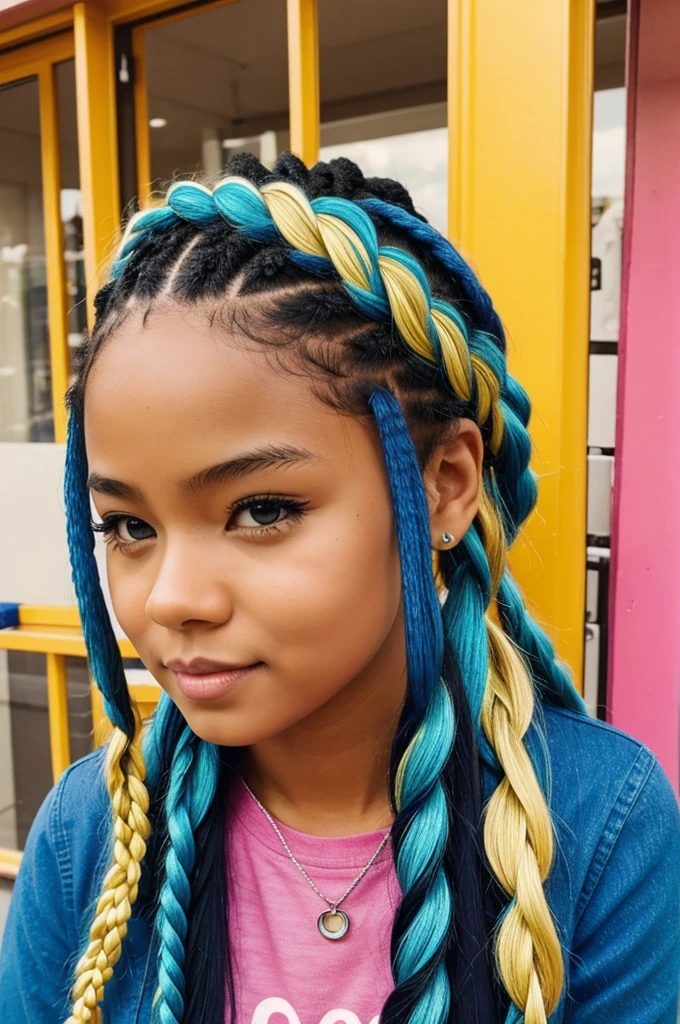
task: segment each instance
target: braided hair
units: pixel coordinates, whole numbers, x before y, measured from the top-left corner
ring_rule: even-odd
[[[270,172],[247,154],[233,158],[225,174],[212,184],[185,179],[170,186],[163,204],[132,215],[96,304],[95,328],[78,355],[77,376],[66,397],[70,413],[65,487],[71,565],[92,671],[115,729],[106,754],[107,783],[114,811],[115,855],[76,973],[69,1024],[101,1021],[100,1003],[118,957],[137,893],[141,861],[153,880],[158,979],[153,1011],[158,1024],[216,1024],[237,1018],[231,981],[225,1008],[224,971],[231,977],[223,852],[227,782],[238,752],[210,744],[195,736],[165,692],[145,736],[128,695],[122,665],[97,579],[90,528],[83,421],[86,380],[97,354],[130,312],[157,304],[205,305],[210,317],[277,351],[282,367],[303,367],[315,395],[342,411],[372,415],[381,440],[392,498],[402,571],[408,689],[391,757],[392,847],[403,898],[394,918],[391,952],[394,987],[381,1013],[381,1024],[545,1023],[561,997],[564,976],[562,950],[544,890],[554,853],[549,762],[540,717],[544,701],[585,713],[585,706],[543,632],[531,621],[507,568],[507,550],[535,503],[526,393],[507,373],[503,328],[487,294],[458,252],[416,212],[403,186],[385,179],[366,179],[352,162],[342,159],[308,169],[289,153]],[[438,572],[444,591],[438,594],[433,573],[422,471],[437,444],[451,435],[461,416],[475,420],[484,441],[483,485],[478,517],[459,545],[440,554]],[[483,803],[484,782],[492,781],[490,798]]]

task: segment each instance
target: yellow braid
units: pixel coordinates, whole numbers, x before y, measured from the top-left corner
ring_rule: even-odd
[[[522,657],[500,625],[487,615],[486,624],[489,652],[489,678],[482,706],[482,726],[505,774],[486,807],[484,826],[484,845],[491,868],[507,894],[516,899],[497,932],[495,950],[498,970],[512,999],[525,1014],[525,1024],[544,1024],[558,1003],[564,982],[564,971],[561,947],[544,889],[544,883],[552,866],[554,841],[551,815],[523,739],[532,719],[534,707],[534,693],[531,679]],[[478,519],[490,568],[494,597],[506,566],[506,543],[499,512],[484,489]]]
[[[151,829],[148,817],[149,796],[144,782],[146,771],[141,751],[141,722],[138,710],[133,706],[135,718],[135,735],[132,743],[122,730],[115,728],[108,743],[105,762],[106,782],[113,810],[114,845],[112,865],[106,875],[89,934],[89,946],[76,965],[76,979],[71,992],[71,1015],[65,1024],[101,1024],[102,1018],[99,1005],[104,995],[104,987],[113,975],[113,969],[119,958],[133,904],[137,898],[141,867]]]
[[[553,831],[550,813],[523,740],[533,713],[533,689],[522,659],[502,630],[487,618],[491,666],[482,711],[482,726],[506,774],[487,804],[484,825],[484,845],[491,867],[507,894],[516,899],[497,932],[495,952],[497,964],[504,983],[513,1000],[524,1012],[526,1024],[544,1024],[558,1003],[563,984],[563,962],[560,944],[543,886],[553,863]]]

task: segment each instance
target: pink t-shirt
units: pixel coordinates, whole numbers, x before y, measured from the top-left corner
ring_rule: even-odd
[[[350,918],[350,929],[342,939],[331,941],[320,935],[316,920],[326,905],[290,860],[272,826],[239,778],[232,785],[230,800],[228,858],[229,935],[239,1024],[377,1024],[382,1007],[393,986],[390,965],[390,940],[393,917],[401,895],[388,843],[362,880],[341,906]],[[320,890],[330,898],[340,897],[375,851],[387,830],[347,837],[316,837],[301,833],[277,822],[290,848]]]

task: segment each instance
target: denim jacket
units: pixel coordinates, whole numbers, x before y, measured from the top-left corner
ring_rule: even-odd
[[[560,931],[565,963],[565,988],[549,1024],[677,1024],[680,983],[680,815],[674,791],[654,754],[641,743],[607,724],[547,706],[544,714],[552,772],[551,808],[556,832],[555,860],[547,885],[548,898]],[[83,935],[87,934],[110,855],[110,807],[102,770],[103,752],[99,749],[70,766],[45,798],[29,834],[8,915],[0,962],[0,1024],[62,1024],[69,1016],[68,990]],[[156,980],[151,929],[141,889],[112,979],[106,986],[103,1007],[106,1024],[148,1024]]]

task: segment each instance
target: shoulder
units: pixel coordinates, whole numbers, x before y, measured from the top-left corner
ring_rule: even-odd
[[[598,824],[615,834],[621,827],[628,813],[643,794],[648,798],[650,791],[663,800],[665,808],[677,810],[677,802],[671,784],[654,752],[642,742],[608,723],[564,709],[542,705],[539,718],[543,723],[550,769],[550,790],[553,808],[556,812],[569,811],[570,817],[578,813],[582,820],[588,819],[594,828]]]
[[[67,846],[70,857],[77,856],[79,851],[98,844],[101,840],[100,825],[111,817],[110,802],[106,785],[104,764],[106,747],[96,750],[74,762],[61,775],[49,795],[50,805],[47,825],[56,849]]]
[[[573,798],[591,799],[597,794],[604,803],[615,798],[633,800],[659,761],[653,751],[640,741],[612,725],[591,717],[550,705],[540,705],[539,717],[543,720],[554,784],[559,785],[560,780],[568,782],[568,789]]]
[[[578,893],[578,905],[572,908],[577,919],[603,877],[615,851],[617,865],[642,857],[649,868],[660,857],[667,857],[680,849],[680,811],[671,783],[653,751],[637,739],[607,723],[563,709],[542,705],[542,716],[550,763],[549,798],[558,841],[558,857],[567,858],[572,885],[578,878],[578,886],[570,891],[573,900]]]
[[[49,846],[53,851],[66,887],[73,890],[74,902],[78,903],[77,894],[90,893],[88,884],[101,869],[100,861],[108,852],[108,833],[110,829],[111,811],[104,770],[106,747],[96,750],[74,762],[61,775],[46,798],[33,828],[45,831]]]
[[[8,917],[8,928],[14,928],[16,942],[23,926],[39,927],[46,938],[49,931],[44,921],[44,907],[49,906],[56,919],[60,920],[61,933],[52,935],[52,947],[67,938],[70,943],[77,941],[78,913],[82,904],[91,898],[92,880],[101,855],[103,830],[106,826],[106,801],[108,797],[103,776],[104,751],[97,750],[69,766],[45,796],[31,825],[26,841],[10,907],[15,918]]]
[[[91,823],[99,819],[107,804],[108,797],[104,775],[104,749],[98,749],[71,764],[56,781],[43,800],[30,828],[25,854],[30,853],[41,845],[51,850],[58,861],[63,862],[76,845],[87,843],[92,834]]]
[[[76,761],[60,774],[54,786],[60,800],[72,800],[80,794],[101,788],[105,790],[104,771],[104,759],[107,754],[105,744]]]

